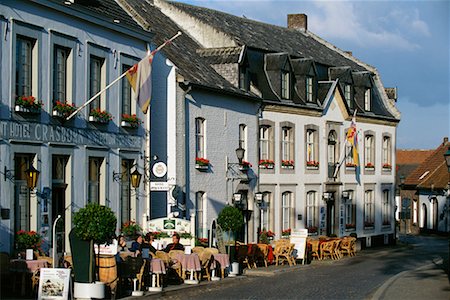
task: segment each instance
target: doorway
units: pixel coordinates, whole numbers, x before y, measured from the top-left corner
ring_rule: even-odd
[[[326,207],[327,205],[326,214],[326,225],[327,223],[326,231],[326,235],[329,236],[330,236],[335,233],[334,229],[335,223],[335,203],[334,198],[333,196],[330,200],[326,201]]]

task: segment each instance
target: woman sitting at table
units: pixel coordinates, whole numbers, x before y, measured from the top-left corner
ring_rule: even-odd
[[[142,251],[143,241],[143,237],[140,235],[138,235],[133,242],[130,248],[129,247],[129,251],[134,252],[134,256],[137,257],[141,255]]]
[[[127,251],[126,246],[127,246],[126,243],[125,237],[123,235],[119,235],[118,240],[118,251]]]
[[[142,247],[146,247],[150,249],[148,250],[154,254],[156,254],[157,249],[151,244],[154,242],[154,236],[152,232],[148,232],[145,237],[144,246]]]
[[[173,242],[167,245],[165,249],[163,251],[167,252],[167,253],[171,251],[172,250],[183,250],[184,252],[184,247],[183,245],[179,243],[180,239],[180,235],[178,233],[174,233],[172,236],[172,240]]]

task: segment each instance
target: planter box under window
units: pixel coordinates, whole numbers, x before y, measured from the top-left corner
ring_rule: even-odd
[[[197,170],[202,171],[203,171],[203,172],[208,170],[209,169],[209,165],[202,165],[196,164],[195,167]]]
[[[133,128],[137,128],[138,127],[138,123],[131,122],[125,121],[121,121],[121,127]]]
[[[375,169],[375,167],[371,166],[365,166],[365,170],[372,171],[376,170]]]
[[[109,120],[105,119],[98,118],[94,116],[89,116],[89,122],[104,124],[110,123],[109,122]]]
[[[15,105],[15,112],[23,113],[28,114],[40,114],[41,112],[41,108],[25,107],[19,105]]]
[[[317,166],[307,166],[306,169],[309,170],[317,170],[320,168]]]
[[[274,169],[274,164],[262,164],[264,165],[259,165],[259,168],[262,169]]]
[[[294,169],[294,166],[292,165],[287,165],[283,166],[282,164],[281,168],[284,169]]]

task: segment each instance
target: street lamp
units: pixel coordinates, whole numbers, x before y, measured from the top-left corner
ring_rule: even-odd
[[[142,176],[138,171],[136,168],[135,171],[131,173],[131,184],[133,188],[137,189],[139,187],[141,180]]]
[[[261,206],[263,199],[263,193],[259,192],[255,193],[255,201],[258,206]]]
[[[245,148],[244,150],[239,144],[239,147],[235,150],[237,158],[238,158],[239,164],[242,164],[242,161],[244,157],[245,152]]]
[[[30,168],[25,171],[26,175],[27,187],[32,190],[34,190],[36,187],[40,172],[37,170],[31,165]]]

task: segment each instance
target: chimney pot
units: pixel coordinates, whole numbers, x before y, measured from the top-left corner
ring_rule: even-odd
[[[288,14],[287,18],[288,28],[302,30],[302,31],[306,31],[308,30],[307,25],[307,15],[305,14]]]

